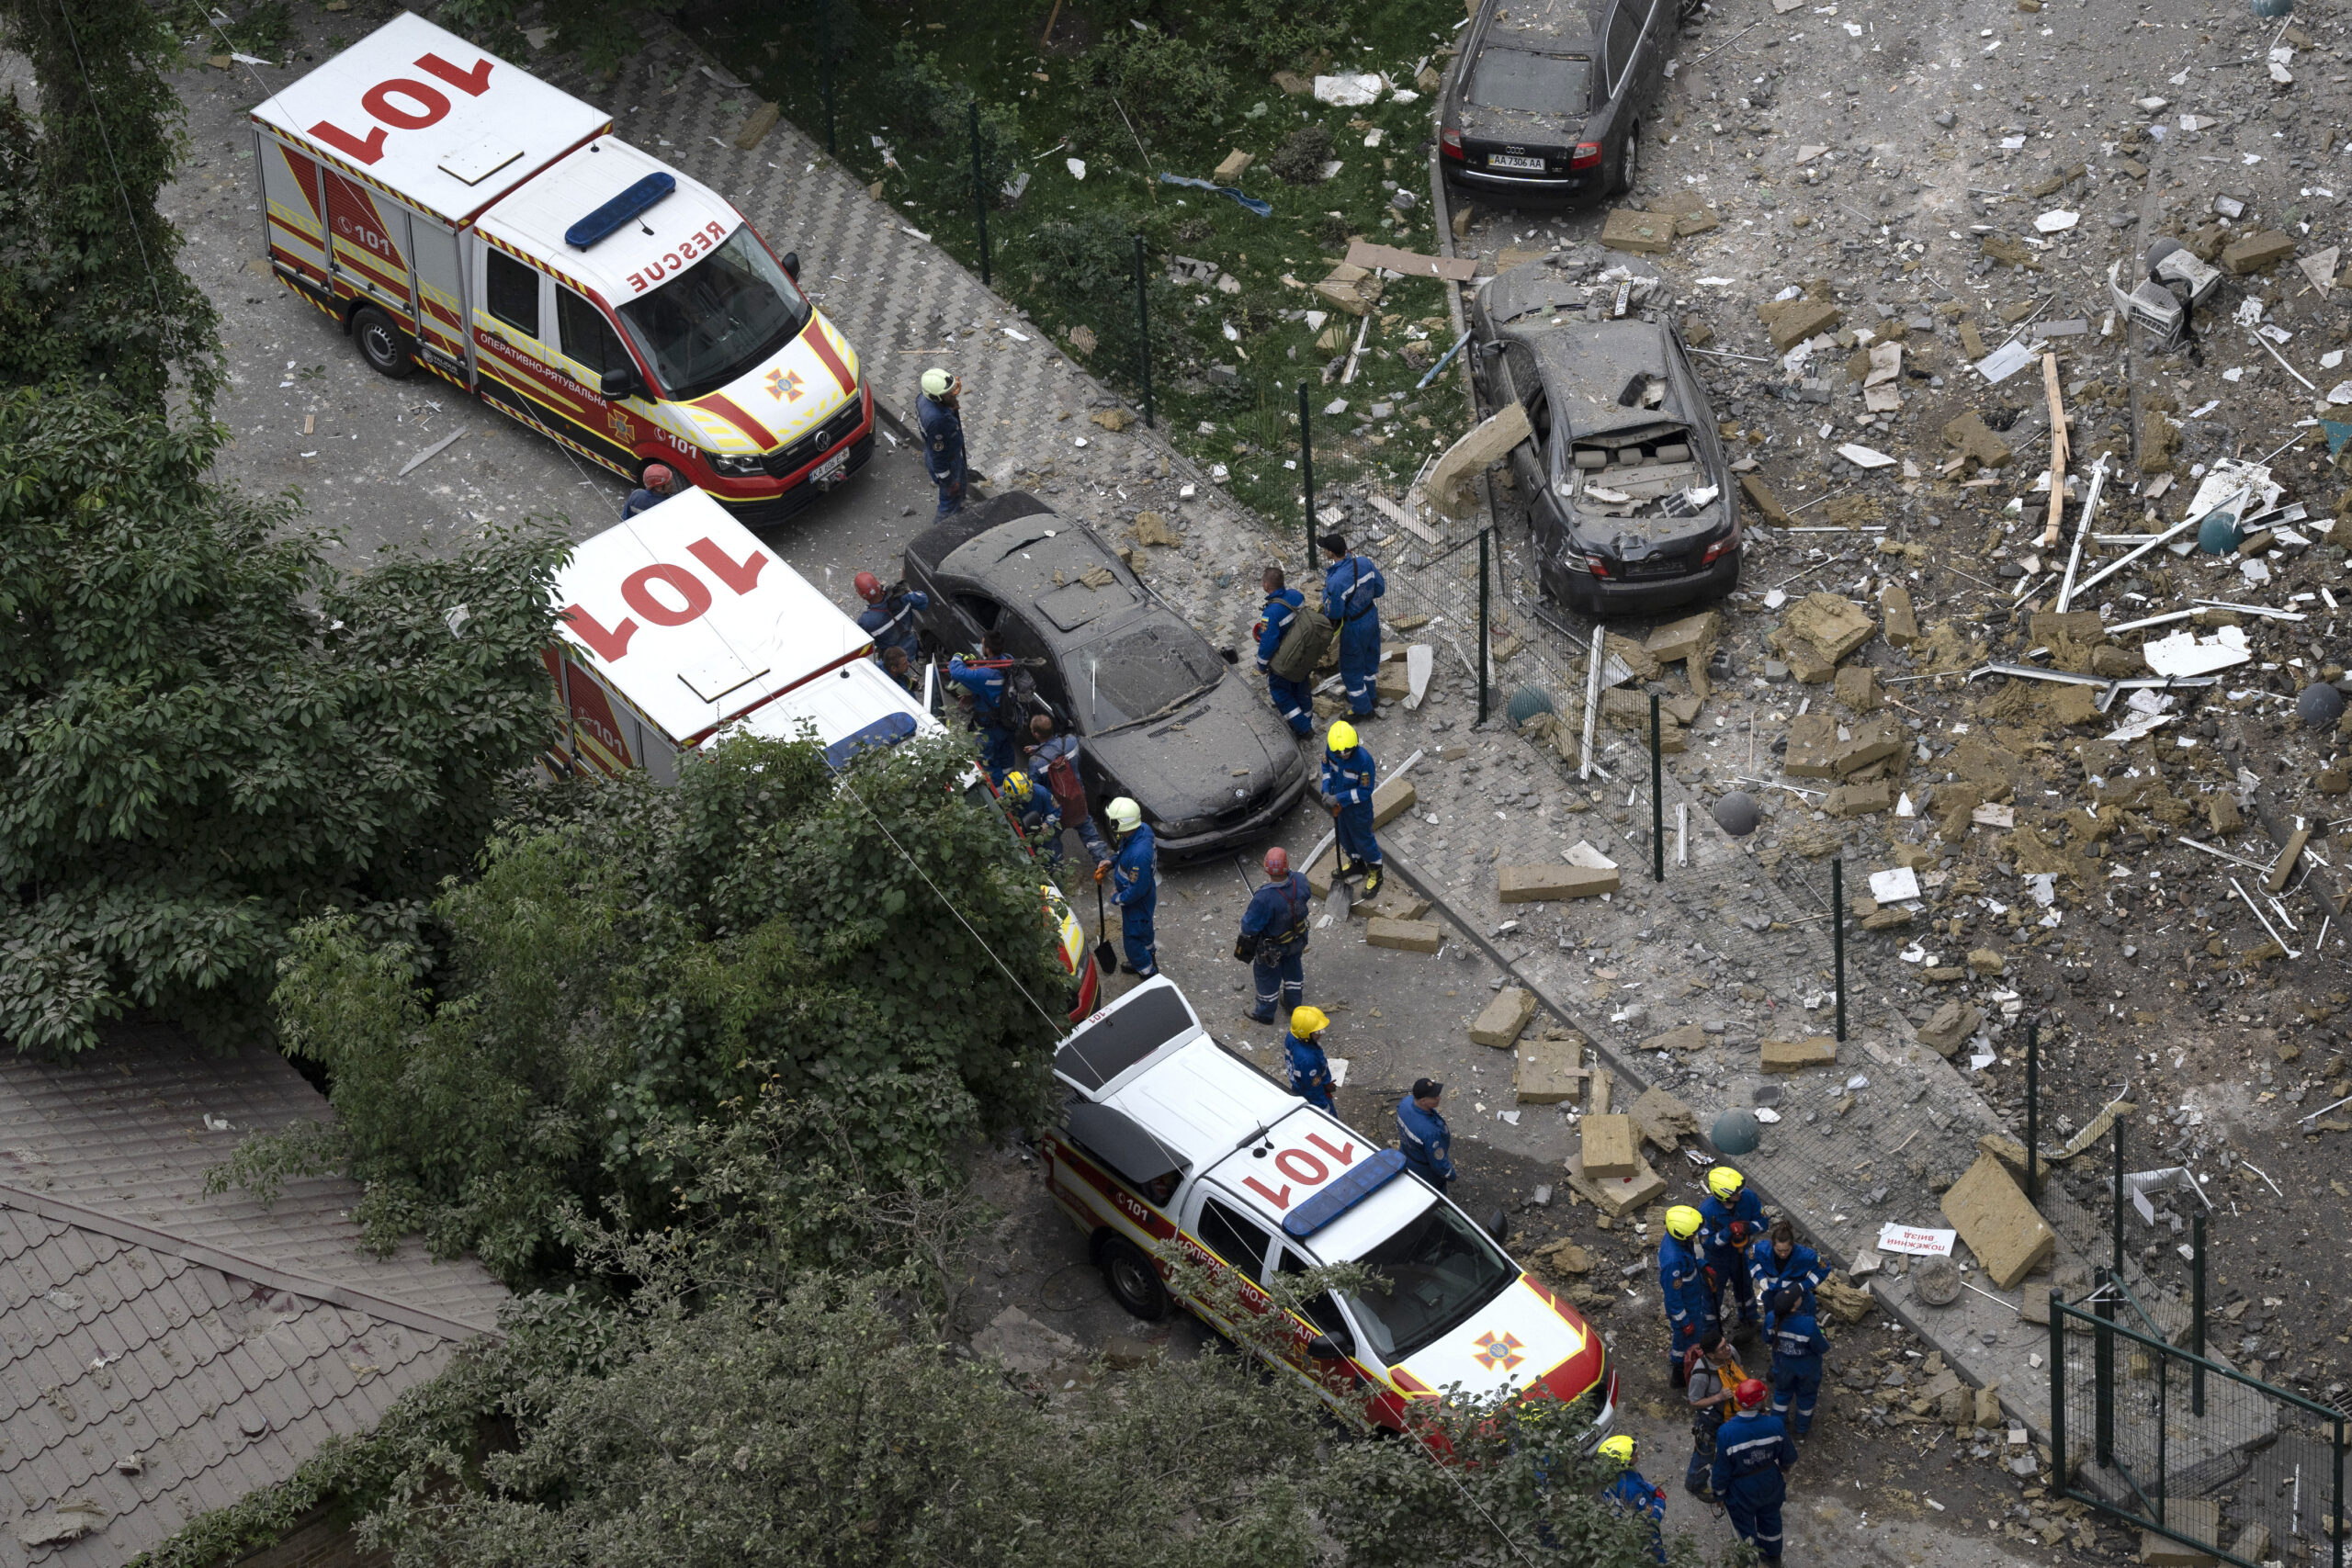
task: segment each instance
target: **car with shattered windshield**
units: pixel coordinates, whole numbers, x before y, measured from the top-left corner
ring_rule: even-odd
[[[1250,682],[1230,677],[1237,652],[1218,650],[1153,593],[1091,526],[1057,514],[1033,494],[1013,491],[955,514],[911,540],[904,554],[905,581],[930,598],[917,623],[929,649],[975,658],[987,632],[999,633],[1008,660],[1007,699],[1025,716],[1045,713],[1072,724],[1082,741],[1081,769],[1095,809],[1122,795],[1136,801],[1164,855],[1180,858],[1222,850],[1268,834],[1307,787],[1308,771],[1294,736]]]
[[[1655,104],[1665,80],[1665,62],[1676,19],[1675,0],[1483,0],[1466,31],[1459,67],[1449,79],[1441,102],[1439,141],[1442,174],[1450,187],[1494,201],[1535,204],[1595,198],[1632,189],[1641,158],[1642,114]]]
[[[1662,280],[1618,266],[1600,271],[1571,249],[1529,262],[1483,282],[1474,296],[1471,319],[1481,389],[1490,408],[1518,402],[1532,433],[1511,452],[1512,468],[1529,508],[1545,596],[1589,615],[1648,612],[1721,596],[1736,587],[1743,560],[1739,500],[1702,385],[1665,309]]]

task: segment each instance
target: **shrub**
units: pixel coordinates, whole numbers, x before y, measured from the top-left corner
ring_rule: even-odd
[[[1258,72],[1300,61],[1306,56],[1335,48],[1347,38],[1348,28],[1339,0],[1242,0],[1238,16],[1223,29],[1230,57]]]
[[[972,199],[971,89],[949,75],[937,55],[901,40],[879,73],[876,85],[880,101],[892,106],[892,124],[902,129],[906,157],[901,161],[920,197],[968,212]],[[1008,205],[1001,190],[1022,147],[1018,110],[1012,105],[981,101],[978,124],[981,154],[993,208]]]
[[[1268,161],[1269,169],[1286,183],[1297,186],[1320,184],[1324,168],[1334,155],[1335,146],[1329,132],[1319,124],[1309,123],[1293,131]]]
[[[1072,75],[1080,106],[1080,128],[1087,144],[1099,148],[1129,148],[1137,137],[1185,147],[1221,122],[1223,107],[1234,90],[1233,81],[1208,49],[1165,31],[1128,29],[1101,42],[1073,62]],[[1153,155],[1163,158],[1168,147]]]

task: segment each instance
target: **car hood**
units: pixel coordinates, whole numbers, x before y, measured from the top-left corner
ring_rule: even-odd
[[[1273,714],[1259,711],[1239,682],[1228,675],[1204,694],[1163,718],[1086,739],[1085,745],[1156,823],[1182,823],[1261,801],[1296,776],[1302,766],[1295,739]]]
[[[1390,1369],[1393,1381],[1408,1394],[1441,1393],[1453,1384],[1471,1397],[1542,1390],[1564,1400],[1576,1398],[1601,1377],[1606,1353],[1600,1338],[1577,1311],[1548,1288],[1523,1272],[1514,1283],[1449,1334]]]
[[[682,404],[669,405],[688,416],[701,444],[724,453],[769,453],[796,440],[858,395],[859,360],[855,351],[820,311],[811,308],[811,319],[798,334],[751,371],[713,392]]]

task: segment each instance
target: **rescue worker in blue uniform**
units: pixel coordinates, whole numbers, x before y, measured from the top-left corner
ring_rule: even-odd
[[[1408,1095],[1399,1100],[1396,1114],[1399,1135],[1399,1146],[1409,1167],[1443,1193],[1456,1175],[1450,1155],[1450,1132],[1438,1109],[1443,1088],[1442,1083],[1425,1077],[1417,1079]]]
[[[643,472],[641,487],[632,491],[626,500],[621,513],[624,522],[657,506],[671,497],[674,487],[674,474],[666,465],[651,464]]]
[[[854,580],[856,592],[868,607],[857,616],[857,624],[874,643],[873,658],[879,662],[889,649],[901,649],[911,662],[920,651],[914,612],[930,608],[929,595],[918,591],[908,591],[902,581],[887,590],[875,572],[860,571]]]
[[[1062,858],[1061,820],[1050,794],[1037,788],[1028,775],[1016,770],[1004,775],[999,798],[1023,838],[1049,865],[1057,864]]]
[[[1262,863],[1268,879],[1254,891],[1246,910],[1235,949],[1236,958],[1251,964],[1256,990],[1255,1006],[1248,1016],[1257,1023],[1275,1023],[1278,1010],[1292,1010],[1303,1002],[1303,954],[1307,945],[1312,897],[1305,876],[1292,870],[1286,850],[1277,845],[1267,852]]]
[[[992,781],[1000,781],[1017,764],[1012,739],[1004,713],[1007,669],[1001,663],[1004,652],[998,634],[992,630],[983,634],[982,661],[967,664],[960,653],[950,657],[947,677],[968,694],[971,704],[970,721],[979,739],[980,755]]]
[[[1669,1208],[1658,1250],[1658,1277],[1670,1337],[1667,1351],[1673,1385],[1684,1387],[1685,1354],[1699,1344],[1704,1332],[1714,1325],[1715,1301],[1707,1289],[1703,1258],[1697,1239],[1704,1224],[1701,1212],[1685,1204]]]
[[[1257,628],[1257,669],[1267,677],[1270,697],[1277,712],[1295,735],[1304,738],[1311,734],[1314,715],[1311,684],[1306,682],[1288,680],[1272,672],[1269,665],[1298,612],[1304,607],[1304,595],[1298,591],[1286,588],[1282,568],[1269,566],[1263,573],[1262,587],[1267,598]]]
[[[1683,1357],[1681,1371],[1693,1442],[1684,1479],[1685,1490],[1694,1497],[1712,1504],[1717,1501],[1708,1483],[1711,1468],[1715,1459],[1717,1433],[1733,1411],[1733,1393],[1747,1377],[1720,1329],[1711,1325]]]
[[[1664,1489],[1652,1485],[1635,1468],[1636,1444],[1631,1436],[1620,1433],[1602,1440],[1596,1452],[1602,1462],[1618,1470],[1602,1495],[1620,1517],[1645,1517],[1649,1522],[1655,1561],[1663,1565],[1668,1561],[1661,1537],[1665,1498]]]
[[[1765,1309],[1764,1329],[1768,1336],[1774,1331],[1774,1315],[1770,1304],[1781,1291],[1793,1287],[1800,1292],[1807,1312],[1812,1311],[1815,1296],[1827,1273],[1815,1251],[1796,1242],[1792,1223],[1785,1218],[1773,1222],[1767,1236],[1756,1241],[1748,1250],[1749,1277]]]
[[[945,517],[961,510],[966,492],[967,457],[964,434],[960,414],[960,379],[943,368],[933,367],[924,371],[916,407],[926,469],[938,490],[937,517]]]
[[[1735,1169],[1719,1164],[1707,1174],[1710,1194],[1700,1205],[1704,1233],[1704,1254],[1711,1306],[1719,1314],[1722,1292],[1728,1288],[1738,1307],[1738,1337],[1744,1340],[1755,1334],[1759,1314],[1747,1259],[1747,1246],[1765,1232],[1766,1220],[1759,1199],[1745,1188],[1744,1178]]]
[[[1329,1025],[1328,1018],[1319,1009],[1302,1005],[1292,1011],[1287,1036],[1287,1064],[1290,1092],[1306,1100],[1307,1103],[1336,1115],[1333,1094],[1336,1085],[1320,1037]]]
[[[1113,859],[1113,852],[1093,821],[1080,769],[1081,745],[1076,733],[1065,726],[1057,729],[1054,717],[1040,713],[1031,718],[1029,760],[1032,775],[1044,778],[1063,821],[1075,829],[1088,852],[1099,864]]]
[[[1784,1473],[1797,1462],[1798,1453],[1781,1416],[1761,1408],[1767,1393],[1762,1382],[1750,1379],[1739,1385],[1736,1393],[1739,1411],[1721,1427],[1712,1474],[1712,1484],[1741,1539],[1753,1545],[1763,1563],[1779,1563],[1782,1553],[1781,1507],[1785,1495]]]
[[[1115,858],[1095,871],[1099,883],[1108,872],[1113,885],[1112,901],[1122,909],[1124,960],[1139,980],[1156,976],[1156,840],[1152,829],[1142,821],[1139,805],[1124,795],[1112,801],[1105,810],[1120,844]]]
[[[1368,897],[1377,892],[1383,876],[1382,853],[1374,834],[1373,800],[1376,779],[1376,761],[1361,743],[1354,727],[1344,719],[1333,722],[1327,735],[1327,751],[1322,769],[1319,794],[1334,818],[1341,875],[1351,874],[1355,866],[1363,868],[1363,893]]]
[[[1787,1419],[1793,1413],[1793,1436],[1806,1438],[1813,1421],[1829,1342],[1821,1332],[1813,1309],[1797,1288],[1786,1287],[1772,1301],[1776,1325],[1772,1336],[1773,1413]]]
[[[1339,661],[1352,716],[1359,718],[1371,716],[1374,709],[1374,678],[1380,657],[1381,634],[1376,602],[1385,592],[1385,581],[1376,566],[1361,555],[1349,555],[1343,535],[1323,535],[1317,542],[1328,558],[1323,615],[1338,626]]]

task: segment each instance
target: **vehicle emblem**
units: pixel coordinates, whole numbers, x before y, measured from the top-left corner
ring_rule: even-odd
[[[1475,1341],[1475,1358],[1487,1370],[1510,1371],[1526,1359],[1519,1353],[1523,1345],[1514,1336],[1488,1331]]]
[[[832,443],[832,437],[829,431],[820,431],[816,435],[816,448],[820,452],[827,450]]]
[[[803,395],[803,379],[797,372],[788,372],[779,368],[772,371],[766,378],[765,386],[776,400],[796,401]]]
[[[633,423],[629,416],[616,406],[608,410],[608,428],[616,439],[625,446],[633,445],[635,436]]]

